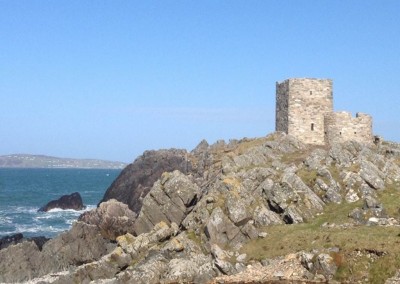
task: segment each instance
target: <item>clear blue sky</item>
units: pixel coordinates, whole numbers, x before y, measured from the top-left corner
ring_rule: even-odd
[[[334,104],[336,110],[361,111],[374,115],[374,132],[389,140],[400,141],[400,95],[399,91],[400,59],[400,1],[263,1],[239,0],[215,1],[90,1],[0,0],[0,154],[22,153],[43,154],[65,157],[110,159],[130,162],[145,150],[175,147],[192,149],[204,138],[210,143],[223,139],[264,136],[274,130],[275,108],[275,82],[294,77],[314,77],[334,79]]]

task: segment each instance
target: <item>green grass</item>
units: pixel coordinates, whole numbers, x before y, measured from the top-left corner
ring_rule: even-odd
[[[317,170],[309,170],[305,168],[301,168],[301,169],[296,172],[296,173],[303,181],[308,187],[313,188],[315,184],[317,177]]]

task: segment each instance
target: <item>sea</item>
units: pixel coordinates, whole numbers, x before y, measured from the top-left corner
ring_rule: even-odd
[[[72,225],[83,212],[95,208],[103,196],[106,190],[116,178],[122,170],[96,169],[0,169],[0,238],[6,236],[18,233],[22,233],[26,237],[44,236],[51,238],[70,228]],[[74,193],[79,192],[86,208],[80,211],[70,210],[53,209],[48,212],[38,212],[39,208],[45,205],[52,200],[57,199],[63,195]]]

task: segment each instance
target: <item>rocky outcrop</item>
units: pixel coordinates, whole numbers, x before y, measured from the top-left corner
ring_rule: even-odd
[[[171,283],[175,282],[182,283],[205,283],[216,275],[212,262],[212,258],[203,254],[197,244],[190,240],[185,233],[177,235],[179,229],[174,222],[169,227],[166,223],[162,222],[155,225],[151,231],[140,235],[136,237],[128,233],[117,238],[117,246],[114,250],[97,261],[82,265],[75,269],[71,269],[66,273],[48,275],[38,279],[36,283],[52,278],[51,283],[88,283],[91,281],[98,283]]]
[[[77,192],[76,192],[69,195],[64,195],[59,198],[59,199],[48,202],[45,206],[42,207],[37,211],[42,212],[46,212],[52,209],[53,209],[57,208],[65,210],[66,209],[81,210],[85,208],[83,204],[82,199],[79,193]]]
[[[279,132],[262,138],[235,140],[229,142],[219,141],[211,145],[203,140],[193,151],[173,150],[148,151],[125,169],[109,189],[97,209],[83,214],[71,230],[46,243],[41,251],[33,243],[13,245],[0,251],[0,266],[6,276],[2,281],[23,281],[30,272],[31,278],[41,276],[31,283],[156,283],[207,283],[214,280],[218,283],[259,283],[281,281],[327,282],[347,271],[344,265],[348,259],[376,260],[387,252],[372,253],[370,247],[343,252],[340,247],[359,240],[353,239],[344,241],[333,238],[338,230],[355,230],[361,226],[390,226],[399,224],[396,203],[385,206],[380,198],[385,190],[396,196],[400,184],[400,148],[382,143],[378,145],[365,145],[352,141],[325,147],[305,145],[293,137]],[[286,235],[278,236],[286,241],[270,251],[269,242],[273,232],[283,232],[292,227],[298,240],[286,240]],[[305,234],[322,229],[312,242],[323,243],[323,247],[302,250],[303,229]],[[339,223],[333,223],[324,211],[329,203],[328,210],[343,205]],[[12,263],[6,259],[6,254],[15,254],[18,258],[11,258]],[[271,258],[259,258],[267,250]],[[288,254],[286,245],[296,251]],[[30,257],[21,253],[22,245]],[[39,268],[34,265],[40,261],[44,264]],[[14,263],[21,263],[24,272]]]
[[[12,245],[0,251],[0,282],[21,282],[53,272],[61,271],[69,268],[92,262],[99,259],[115,247],[115,245],[110,243],[102,237],[98,229],[95,225],[91,225],[81,222],[76,222],[70,230],[45,243],[41,251],[34,241],[25,241],[16,245]]]
[[[188,154],[186,150],[173,149],[170,150],[146,151],[131,164],[127,166],[107,190],[101,202],[107,201],[111,199],[115,199],[128,205],[130,209],[136,213],[139,213],[143,199],[150,190],[154,183],[156,181],[161,177],[162,173],[178,170],[184,173],[188,172],[192,166],[186,158],[187,154]]]
[[[34,242],[24,242],[9,247],[0,251],[0,282],[19,282],[28,280],[36,277],[41,276],[39,270],[44,271],[43,275],[55,269],[52,265],[45,261],[45,259],[39,249]]]
[[[115,240],[118,236],[123,235],[127,233],[134,233],[134,223],[136,219],[136,214],[129,209],[127,205],[117,201],[114,199],[109,200],[109,201],[101,203],[98,208],[94,210],[85,212],[80,216],[78,220],[92,225],[96,225],[100,231],[101,235],[105,238],[111,240]]]

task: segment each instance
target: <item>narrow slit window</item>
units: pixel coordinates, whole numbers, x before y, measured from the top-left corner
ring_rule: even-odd
[[[312,95],[312,91],[310,91],[310,95]]]
[[[342,135],[342,132],[340,132],[340,135]]]
[[[314,131],[314,123],[311,123],[311,131]]]

